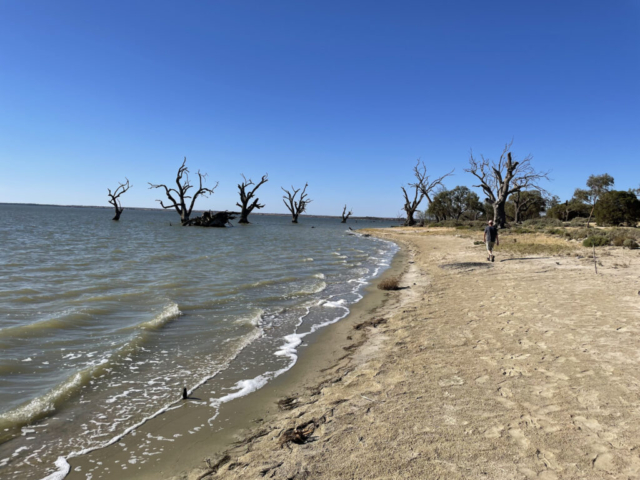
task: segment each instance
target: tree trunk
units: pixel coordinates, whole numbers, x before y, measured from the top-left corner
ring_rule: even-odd
[[[413,211],[409,211],[411,212],[407,212],[407,217],[405,221],[404,226],[412,226],[416,224],[416,222],[413,217],[414,213]]]
[[[494,224],[499,228],[504,228],[506,223],[505,201],[497,202],[493,204],[494,212]]]
[[[590,220],[594,211],[595,207],[595,202],[594,205],[593,205],[588,218],[586,228],[589,228],[590,226]]]
[[[292,217],[292,223],[293,223],[297,224],[298,222],[298,216],[297,214],[293,214]]]
[[[123,210],[123,209],[121,210],[117,208],[116,208],[115,212],[116,211],[115,215],[112,220],[115,221],[119,221],[119,219]]]
[[[245,208],[243,207],[241,212],[241,216],[239,221],[237,222],[240,224],[247,224],[251,223],[248,221],[248,216],[250,212]]]
[[[519,224],[520,222],[519,218],[520,214],[519,207],[518,205],[514,204],[514,212],[515,210],[514,217],[514,222],[515,224]]]
[[[341,222],[342,223],[347,223],[347,219],[345,218],[343,218]]]

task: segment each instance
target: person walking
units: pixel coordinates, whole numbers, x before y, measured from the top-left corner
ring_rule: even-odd
[[[499,245],[498,229],[494,224],[493,220],[489,220],[488,225],[484,231],[484,241],[486,245],[489,256],[488,256],[487,260],[493,262],[495,261],[495,257],[493,254],[493,249],[494,245]]]

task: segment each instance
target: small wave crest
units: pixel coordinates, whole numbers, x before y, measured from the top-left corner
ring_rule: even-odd
[[[250,324],[256,327],[260,327],[262,320],[262,315],[265,313],[263,309],[255,309],[250,315],[242,317],[235,321],[236,323],[245,324]]]
[[[171,303],[163,308],[163,310],[151,320],[142,323],[137,326],[138,328],[146,330],[155,330],[161,328],[173,320],[177,318],[183,314],[179,309],[177,303]]]
[[[286,297],[290,298],[302,296],[311,295],[322,292],[327,286],[326,282],[321,280],[303,289],[286,295]]]
[[[47,415],[55,410],[57,406],[81,388],[90,377],[90,372],[86,370],[76,373],[59,385],[43,395],[39,396],[16,408],[0,414],[0,430],[4,431],[19,428]]]

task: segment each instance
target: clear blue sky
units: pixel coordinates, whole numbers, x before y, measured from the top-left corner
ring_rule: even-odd
[[[146,182],[171,182],[184,155],[193,171],[200,168],[221,184],[213,197],[198,204],[198,208],[233,209],[240,173],[256,178],[268,171],[271,181],[260,190],[268,212],[283,212],[280,186],[310,184],[310,214],[339,214],[344,203],[351,205],[355,215],[395,215],[402,206],[400,185],[409,181],[416,158],[422,158],[434,175],[456,168],[456,175],[446,185],[472,185],[472,178],[464,172],[470,149],[494,157],[513,136],[515,155],[533,154],[536,167],[553,170],[549,190],[565,199],[593,173],[610,173],[621,190],[640,185],[640,1],[386,1],[246,1],[230,0],[189,2],[139,1],[114,2],[1,0],[0,13],[0,202],[106,205],[106,189],[127,176],[135,186],[124,198],[125,205],[152,207],[161,192],[148,190]]]

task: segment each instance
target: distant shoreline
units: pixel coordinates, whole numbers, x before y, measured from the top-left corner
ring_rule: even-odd
[[[11,206],[28,206],[49,207],[72,208],[89,208],[113,210],[112,206],[77,205],[40,204],[36,203],[22,203],[0,202],[0,206],[4,205]],[[393,221],[398,218],[388,217],[364,216],[350,216],[348,220],[358,220]],[[154,211],[163,212],[168,210],[160,208],[132,207],[125,207],[125,210]],[[250,215],[255,216],[282,216],[287,217],[292,215],[289,213],[259,213],[257,212]],[[340,219],[340,215],[317,215],[305,214],[304,217],[315,218],[333,218]],[[194,210],[194,213],[204,212],[209,210]],[[226,210],[212,210],[213,212],[224,211]],[[173,210],[168,211],[173,212]]]

